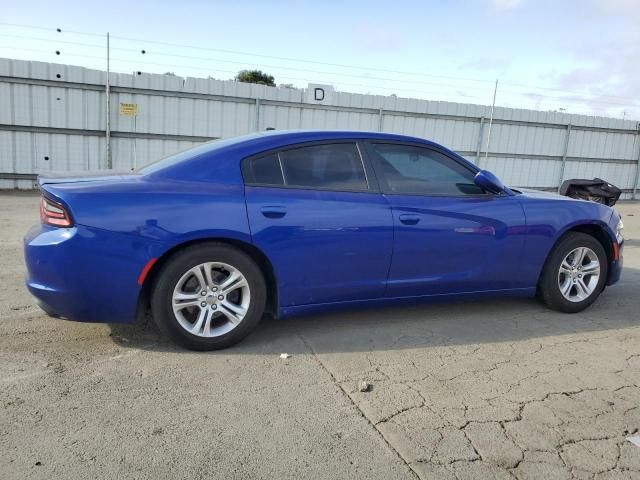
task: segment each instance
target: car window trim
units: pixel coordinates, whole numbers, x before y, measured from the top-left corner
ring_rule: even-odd
[[[372,165],[377,177],[380,191],[385,195],[408,196],[439,197],[462,198],[479,198],[498,197],[502,194],[494,194],[490,192],[486,192],[481,194],[457,194],[435,193],[424,193],[416,192],[400,193],[392,191],[388,186],[384,174],[379,172],[381,169],[371,150],[373,144],[390,144],[403,146],[420,148],[437,152],[464,168],[475,176],[480,170],[477,166],[470,166],[456,158],[451,156],[448,152],[430,145],[426,145],[416,142],[410,142],[391,140],[371,140],[363,142],[367,156],[370,157],[369,161]]]
[[[363,156],[357,141],[353,143],[355,143],[356,148],[363,170],[365,177],[365,181],[367,186],[367,190],[370,190],[370,184],[367,173],[367,170],[364,163]]]
[[[283,180],[283,185],[285,186],[287,185],[287,181],[285,172],[284,170],[282,161],[281,156],[279,151],[277,152],[276,153],[276,157],[277,156],[280,169]]]
[[[371,194],[375,194],[379,195],[383,192],[372,190],[360,190],[338,189],[332,189],[321,187],[300,186],[288,185],[279,185],[259,183],[246,183],[245,187],[264,188],[284,189],[293,190],[302,190],[319,192],[338,193],[348,193]]]
[[[376,175],[373,167],[368,161],[367,157],[363,153],[360,144],[361,140],[354,138],[349,139],[337,139],[319,140],[307,142],[302,142],[268,149],[248,156],[243,158],[240,163],[243,180],[245,186],[275,188],[335,192],[358,193],[371,193],[378,194],[382,193],[376,178],[372,174]],[[286,175],[284,171],[280,154],[282,152],[295,149],[315,146],[320,145],[331,145],[333,144],[354,144],[359,156],[365,177],[366,189],[337,189],[322,187],[317,187],[290,185],[286,183]],[[245,170],[245,162],[249,162],[253,159],[264,157],[276,153],[280,166],[284,184],[277,184],[261,183],[247,179],[244,174]]]

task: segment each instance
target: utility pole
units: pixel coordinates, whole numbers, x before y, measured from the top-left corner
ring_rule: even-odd
[[[490,113],[490,119],[488,128],[488,132],[485,153],[485,165],[486,167],[489,150],[491,136],[493,119],[497,92],[498,84],[498,79],[496,79],[493,98],[493,101]]]
[[[107,169],[112,169],[111,139],[111,117],[110,110],[111,112],[110,91],[110,43],[109,32],[106,33],[106,45],[107,49],[106,56],[106,110],[106,161]]]

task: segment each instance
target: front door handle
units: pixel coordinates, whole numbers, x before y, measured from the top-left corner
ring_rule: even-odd
[[[267,218],[283,218],[286,214],[286,208],[283,206],[265,206],[260,209],[262,214]]]
[[[402,214],[400,215],[399,216],[400,222],[406,225],[415,225],[420,221],[420,217],[418,215],[408,214]]]

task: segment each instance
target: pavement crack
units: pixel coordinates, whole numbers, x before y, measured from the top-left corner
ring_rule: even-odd
[[[353,400],[349,394],[331,371],[323,362],[313,347],[302,335],[298,333],[298,336],[302,342],[309,351],[314,359],[318,364],[329,376],[334,384],[342,394],[355,408],[362,418],[367,421],[385,443],[388,447],[407,468],[408,472],[412,474],[415,479],[420,479],[419,475],[410,464],[387,439],[374,423],[370,420]]]
[[[414,409],[420,408],[424,406],[424,404],[420,404],[422,405],[411,406],[406,408],[404,408],[380,420],[374,424],[376,426],[391,421],[395,418],[401,414]]]
[[[469,436],[466,430],[466,428],[460,428],[460,429],[469,443],[475,454],[481,461],[484,461],[484,459],[482,455],[481,455],[479,451],[474,444],[472,440]]]

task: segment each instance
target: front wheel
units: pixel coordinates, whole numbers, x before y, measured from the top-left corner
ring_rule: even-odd
[[[576,232],[570,232],[555,246],[543,268],[538,287],[539,296],[550,308],[568,313],[575,313],[583,310],[595,301],[604,288],[608,270],[607,256],[603,247],[598,240],[589,235]]]
[[[215,350],[230,346],[240,341],[253,330],[262,317],[266,302],[266,288],[264,278],[258,266],[248,255],[226,244],[212,243],[188,247],[171,257],[160,272],[152,292],[151,305],[154,320],[162,332],[184,347],[195,350]]]

